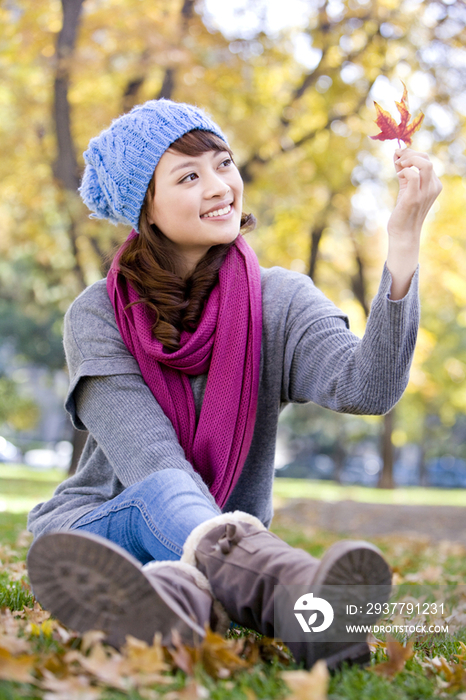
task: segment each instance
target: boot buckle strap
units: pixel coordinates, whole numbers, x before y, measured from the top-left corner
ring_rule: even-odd
[[[243,530],[239,524],[227,523],[225,529],[225,531],[221,538],[218,540],[218,544],[223,555],[225,555],[229,553],[234,545],[237,545],[241,540],[245,534]]]

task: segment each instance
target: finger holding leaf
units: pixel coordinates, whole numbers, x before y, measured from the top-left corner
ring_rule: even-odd
[[[398,148],[395,152],[394,158],[395,168],[399,182],[399,191],[395,208],[388,222],[389,245],[387,260],[387,266],[392,276],[391,300],[398,300],[404,297],[408,290],[410,282],[418,264],[421,229],[428,212],[443,188],[436,175],[429,157],[426,153],[417,152],[410,148],[413,135],[420,127],[424,117],[422,113],[410,123],[411,115],[409,111],[407,89],[403,82],[404,90],[401,102],[395,102],[401,117],[399,124],[375,102],[377,117],[376,122],[381,130],[379,134],[370,138],[377,140],[386,140],[397,139],[399,147],[402,140],[408,147],[404,149]]]
[[[395,168],[399,182],[399,191],[395,208],[388,223],[388,230],[389,236],[402,237],[406,245],[419,245],[421,229],[428,212],[443,188],[441,183],[434,171],[432,163],[427,154],[417,152],[411,149],[402,149],[395,151]]]

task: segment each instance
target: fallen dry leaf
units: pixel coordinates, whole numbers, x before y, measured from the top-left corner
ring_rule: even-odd
[[[103,631],[97,630],[90,630],[82,634],[81,640],[81,644],[80,648],[81,652],[85,654],[95,646],[100,644],[105,640],[106,635]]]
[[[442,656],[440,659],[439,670],[443,673],[445,680],[444,688],[451,692],[455,692],[466,689],[466,646],[462,641],[460,644],[461,654],[453,654],[453,656],[457,658],[457,662],[452,662],[448,663]]]
[[[286,671],[281,673],[281,677],[289,688],[292,694],[286,696],[286,700],[326,700],[330,675],[325,661],[319,659],[310,671],[299,670],[297,671]]]
[[[406,574],[403,580],[413,583],[421,583],[425,582],[430,583],[437,583],[440,579],[442,575],[443,570],[441,566],[429,565],[422,570],[415,573]]]
[[[405,647],[394,638],[387,634],[386,650],[388,657],[388,661],[380,663],[368,668],[379,675],[389,678],[392,678],[404,668],[406,661],[413,656],[414,639],[410,640]]]
[[[183,644],[178,634],[173,634],[173,647],[166,649],[175,666],[181,669],[188,675],[192,676],[197,665],[202,665],[205,671],[213,678],[224,679],[228,678],[234,673],[251,665],[248,661],[240,657],[245,643],[244,639],[238,640],[226,639],[206,627],[206,636],[198,647],[192,648]]]
[[[409,124],[411,117],[408,106],[408,92],[405,84],[403,82],[404,90],[401,102],[395,102],[397,108],[402,118],[399,125],[388,112],[380,107],[375,101],[374,103],[377,114],[376,123],[382,131],[378,134],[370,138],[381,141],[397,139],[400,146],[400,141],[404,141],[407,146],[411,146],[413,134],[420,128],[425,114],[421,114]]]
[[[18,561],[16,562],[10,562],[3,565],[1,569],[7,572],[9,579],[13,582],[21,581],[20,580],[27,575],[27,570],[25,561]]]
[[[458,660],[458,663],[462,663],[465,668],[466,668],[466,644],[460,641],[459,644],[460,644],[461,654],[455,654],[452,656],[456,656]]]
[[[250,634],[243,639],[244,646],[241,655],[251,666],[259,662],[260,660],[268,662],[275,660],[285,665],[289,665],[293,658],[291,654],[280,639],[276,638],[263,637],[261,638],[254,634]]]
[[[35,679],[31,674],[37,659],[36,655],[24,654],[19,656],[15,656],[8,650],[0,648],[0,679],[5,680],[23,683],[34,683]]]
[[[371,651],[371,652],[375,652],[377,648],[380,648],[385,649],[386,647],[386,642],[383,641],[375,637],[372,632],[370,632],[367,638],[367,642]]]
[[[90,679],[83,675],[73,676],[69,676],[65,678],[57,678],[52,674],[45,671],[44,677],[40,685],[42,689],[46,691],[43,696],[43,700],[97,700],[101,694],[101,689],[90,686]]]
[[[36,666],[36,671],[41,680],[46,674],[53,674],[55,677],[64,678],[70,674],[70,670],[65,660],[65,654],[60,652],[54,652],[42,656]]]
[[[121,675],[128,677],[128,682],[133,687],[137,687],[140,693],[149,686],[156,683],[160,685],[166,684],[167,685],[171,684],[173,680],[171,676],[161,674],[172,669],[165,659],[165,650],[161,644],[161,635],[157,634],[154,638],[152,645],[128,635],[126,643],[121,651],[123,658],[121,666]]]
[[[122,650],[122,654],[125,660],[125,671],[132,673],[151,673],[167,671],[169,667],[165,660],[164,650],[161,644],[161,638],[160,634],[155,634],[153,644],[149,645],[145,642],[128,635],[126,639],[126,643]]]
[[[240,640],[228,640],[206,627],[206,636],[198,649],[199,653],[199,660],[207,673],[214,678],[228,678],[235,672],[249,666],[248,662],[239,656],[243,648],[244,643]]]
[[[101,684],[123,690],[128,689],[128,682],[121,676],[122,662],[122,658],[119,653],[109,647],[105,647],[101,643],[95,644],[86,656],[77,650],[72,650],[65,655],[65,662],[70,665],[76,663],[87,673]]]
[[[75,639],[79,638],[78,633],[67,628],[66,628],[59,624],[57,620],[54,620],[54,632],[55,638],[63,644],[66,645],[70,642],[71,639]]]
[[[463,663],[449,662],[443,657],[436,656],[421,663],[426,672],[437,676],[437,683],[439,687],[450,692],[456,692],[466,688],[466,669]]]
[[[11,610],[7,608],[0,611],[0,648],[10,652],[14,655],[24,653],[31,651],[31,644],[24,636],[20,636],[24,629],[24,624],[21,620],[16,618],[16,614],[13,614]]]
[[[173,646],[168,649],[168,652],[175,666],[180,669],[189,676],[193,676],[195,664],[198,660],[195,650],[185,646],[182,642],[179,632],[174,629],[172,636]]]
[[[51,614],[47,610],[46,612],[36,600],[32,609],[26,606],[25,605],[22,611],[15,613],[15,616],[24,619],[33,624],[39,625],[50,618]]]

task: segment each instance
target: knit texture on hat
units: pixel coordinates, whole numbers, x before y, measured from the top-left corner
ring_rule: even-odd
[[[208,115],[195,106],[163,99],[150,101],[135,107],[128,113],[114,120],[110,127],[91,140],[84,156],[86,166],[79,191],[84,202],[93,213],[90,218],[104,218],[115,224],[121,223],[131,225],[137,232],[140,213],[146,192],[156,166],[163,154],[173,142],[191,130],[200,129],[214,133],[227,143],[225,136]]]

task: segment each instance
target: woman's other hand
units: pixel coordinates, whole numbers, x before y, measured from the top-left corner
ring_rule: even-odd
[[[391,300],[402,299],[408,291],[410,282],[418,263],[421,231],[425,219],[432,205],[442,190],[442,185],[435,173],[428,155],[408,148],[395,150],[394,160],[400,188],[395,208],[388,222],[389,246],[387,260],[387,266],[391,273],[392,279]]]

